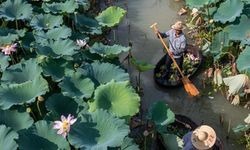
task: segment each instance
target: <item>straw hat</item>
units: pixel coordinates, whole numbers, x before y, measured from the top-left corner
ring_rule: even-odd
[[[191,14],[191,15],[195,15],[194,14],[199,12],[200,11],[196,8],[193,8]]]
[[[200,150],[206,150],[210,148],[215,144],[216,140],[216,134],[214,130],[210,126],[206,125],[201,125],[201,126],[195,129],[192,134],[191,139],[192,143],[194,147]]]
[[[183,30],[184,28],[183,23],[181,21],[177,21],[174,25],[171,26],[172,29],[179,30]]]

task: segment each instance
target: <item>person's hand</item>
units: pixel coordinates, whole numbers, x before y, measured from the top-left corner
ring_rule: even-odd
[[[173,52],[169,51],[168,54],[171,56],[173,56]]]

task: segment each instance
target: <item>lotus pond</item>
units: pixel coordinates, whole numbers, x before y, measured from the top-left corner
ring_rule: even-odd
[[[250,147],[249,135],[250,123],[247,117],[249,104],[246,98],[249,92],[249,16],[249,0],[206,0],[202,1],[188,0],[181,2],[176,2],[168,0],[107,1],[83,0],[47,0],[43,1],[25,0],[5,0],[0,2],[0,50],[0,149],[7,150],[19,149],[24,150],[84,149],[91,150],[115,150],[160,149],[181,149],[181,138],[188,130],[179,129],[174,126],[176,114],[184,114],[197,124],[206,123],[212,126],[222,140],[226,149],[242,149]],[[152,72],[157,62],[162,56],[162,46],[148,26],[157,21],[161,30],[168,29],[175,19],[189,20],[190,15],[182,16],[177,16],[177,12],[182,6],[188,13],[194,7],[199,9],[204,20],[211,23],[194,29],[190,33],[190,43],[195,43],[202,51],[206,61],[194,83],[201,90],[201,96],[197,98],[189,98],[182,88],[161,89],[154,84]]]

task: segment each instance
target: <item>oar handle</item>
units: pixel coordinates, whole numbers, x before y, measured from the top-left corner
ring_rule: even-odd
[[[155,23],[153,24],[149,27],[153,29],[153,30],[157,35],[160,39],[162,43],[168,54],[174,63],[180,73],[183,78],[184,76],[184,75],[181,70],[173,56],[170,51],[163,39],[161,35],[159,33],[157,27],[156,28],[157,23]]]

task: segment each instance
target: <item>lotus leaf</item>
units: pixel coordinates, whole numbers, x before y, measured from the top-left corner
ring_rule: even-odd
[[[63,19],[62,16],[57,16],[49,14],[38,14],[40,15],[35,15],[32,19],[30,23],[30,24],[34,29],[39,30],[46,29],[44,30],[51,29],[57,27],[58,27],[63,23]]]
[[[3,150],[12,150],[17,149],[18,146],[15,140],[18,138],[18,134],[10,128],[5,126],[6,125],[0,125],[0,149]]]
[[[223,32],[220,32],[216,34],[215,35],[212,41],[211,45],[210,52],[213,56],[217,56],[217,55],[221,54],[224,47],[229,46],[229,40],[228,33],[226,33],[222,31]]]
[[[92,112],[94,111],[101,108],[105,109],[119,117],[128,116],[132,116],[136,114],[139,110],[139,106],[140,98],[139,96],[132,87],[129,83],[128,81],[122,82],[116,82],[113,80],[108,83],[104,85],[100,85],[95,91],[94,97],[94,101],[90,102],[89,103],[90,110],[88,110]]]
[[[206,5],[207,5],[217,2],[217,0],[186,0],[186,5],[190,8],[200,8]]]
[[[0,72],[6,71],[5,70],[9,65],[9,58],[10,60],[9,56],[7,56],[2,53],[0,53]]]
[[[79,50],[79,48],[74,41],[68,39],[66,40],[57,40],[53,42],[53,41],[48,42],[48,45],[42,45],[38,46],[37,53],[41,55],[44,55],[49,56],[55,58],[59,58],[66,55],[67,56],[71,56],[77,53],[76,49],[77,50]]]
[[[73,32],[71,37],[69,38],[72,39],[74,41],[75,41],[79,39],[88,41],[89,39],[88,35],[78,32]]]
[[[7,110],[0,110],[0,124],[3,124],[9,127],[10,127],[16,131],[23,129],[27,129],[28,128],[33,124],[33,120],[30,116],[29,113],[25,112],[20,113],[22,112],[20,112]]]
[[[232,24],[233,25],[228,25],[228,26],[224,28],[224,32],[228,32],[229,34],[229,38],[232,40],[243,40],[249,38],[250,30],[249,26],[250,22],[250,20],[246,15],[242,15],[240,21],[240,23],[236,25]]]
[[[242,2],[238,0],[226,0],[226,1],[220,4],[220,6],[214,15],[213,19],[215,20],[213,21],[218,21],[222,23],[231,22],[232,22],[237,18],[235,17],[239,17],[241,14],[244,6],[243,2]]]
[[[125,15],[126,14],[126,10],[123,9],[119,7],[115,6],[111,6],[109,7],[103,11],[97,16],[96,15],[96,20],[98,21],[100,25],[110,27],[112,27],[120,23],[120,22]]]
[[[18,30],[3,28],[1,28],[0,31],[0,45],[2,46],[7,44],[11,44],[19,39],[19,37],[23,37],[24,36],[26,31],[24,30]]]
[[[246,74],[250,75],[250,65],[249,61],[250,55],[250,46],[247,46],[243,52],[241,52],[237,60],[236,59],[237,68],[240,72],[244,73],[248,73]]]
[[[20,0],[8,0],[4,2],[0,5],[0,17],[4,17],[5,19],[9,21],[18,20],[26,20],[30,18],[32,14],[32,7],[30,3],[29,5],[26,1]]]
[[[43,3],[42,6],[43,10],[47,13],[55,13],[53,14],[62,13],[73,13],[78,7],[77,2],[74,0],[68,0],[64,2],[58,2],[60,3],[54,2],[51,4],[47,3]]]
[[[43,69],[43,74],[46,76],[51,76],[53,80],[53,81],[57,82],[61,81],[64,77],[65,76],[72,74],[74,71],[73,67],[73,63],[62,58],[56,59],[49,58],[42,62],[41,65]]]
[[[75,123],[72,127],[68,137],[70,143],[76,147],[79,148],[84,148],[90,150],[107,150],[109,146],[110,147],[116,147],[121,145],[125,136],[127,136],[129,132],[129,127],[125,124],[125,120],[120,119],[103,110],[96,110],[95,112],[91,113],[90,114],[91,119],[88,119],[91,121],[85,122]]]
[[[28,81],[24,83],[20,84],[13,84],[5,86],[3,85],[0,86],[0,109],[4,109],[3,110],[10,108],[13,105],[19,104],[28,103],[34,102],[36,97],[44,94],[49,90],[48,87],[47,81],[41,77],[38,77],[32,81]]]
[[[233,130],[235,133],[243,131],[242,132],[248,131],[246,130],[250,129],[250,125],[240,125],[242,124],[238,125],[237,127],[233,128]]]
[[[223,78],[223,80],[225,84],[225,85],[229,86],[228,93],[229,91],[229,95],[234,95],[238,93],[243,90],[243,88],[247,85],[249,85],[249,79],[247,75],[243,74],[239,74],[239,75],[227,77],[228,78]]]
[[[19,63],[11,66],[4,71],[2,77],[1,81],[5,82],[6,83],[16,83],[18,84],[23,83],[27,81],[31,81],[40,76],[42,71],[41,67],[37,64],[36,59],[30,58],[32,59],[27,60],[23,60]]]
[[[164,126],[174,122],[175,120],[175,115],[170,109],[168,105],[162,101],[157,101],[159,102],[156,102],[151,106],[148,117],[157,125],[159,125]]]
[[[23,48],[27,51],[32,52],[33,50],[34,43],[35,39],[33,35],[34,34],[30,32],[26,32],[25,36],[22,38],[21,44],[22,48]]]
[[[95,89],[94,87],[94,83],[88,78],[80,73],[76,72],[70,76],[65,77],[61,83],[59,83],[59,85],[61,88],[63,95],[78,99],[86,98],[90,98]]]
[[[125,137],[121,146],[121,150],[139,150],[139,146],[138,145],[134,143],[133,139],[128,137]]]
[[[139,72],[143,72],[154,69],[155,67],[155,65],[150,64],[146,62],[138,60],[134,58],[133,59],[132,57],[131,62],[136,68]]]
[[[112,79],[116,81],[125,81],[129,80],[129,74],[127,73],[121,68],[120,67],[113,64],[108,63],[94,62],[92,64],[88,64],[84,66],[83,67],[82,71],[83,71],[85,75],[90,76],[88,77],[93,78],[93,80],[98,82],[98,84],[104,84],[110,82]]]
[[[90,48],[90,52],[92,53],[96,53],[102,56],[103,57],[116,56],[123,52],[128,52],[130,49],[130,47],[124,47],[120,45],[116,45],[116,44],[111,46],[102,44],[103,43],[97,43],[97,42],[92,46]]]
[[[19,135],[20,135],[19,139],[17,141],[21,150],[39,150],[37,149],[55,150],[59,149],[70,150],[70,147],[68,142],[62,136],[57,134],[55,129],[53,129],[53,122],[47,122],[43,120],[36,122],[32,127],[27,130],[22,131]]]

